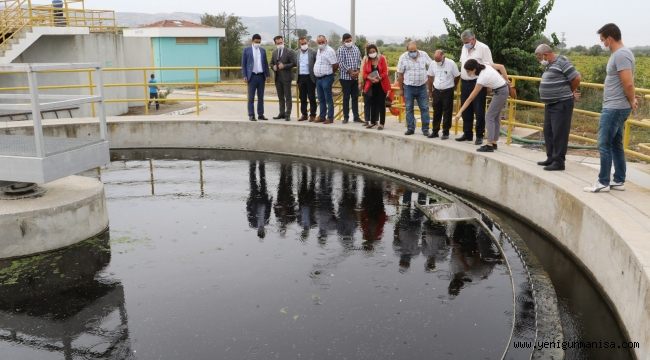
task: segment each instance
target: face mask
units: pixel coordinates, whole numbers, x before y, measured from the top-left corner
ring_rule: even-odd
[[[253,47],[255,48],[259,48],[260,47],[260,43],[253,43]]]
[[[301,50],[306,51],[308,49],[308,45],[306,44],[300,46]]]
[[[472,47],[474,46],[470,43],[466,43],[468,44],[464,44],[464,47],[469,50],[470,49],[474,48]]]
[[[319,44],[318,46],[320,50],[322,50],[326,49],[327,45],[328,44]]]
[[[377,57],[377,53],[369,53],[368,56],[369,58],[373,59]]]
[[[284,49],[284,44],[279,44],[278,46],[277,44],[277,49],[281,50]]]
[[[413,60],[414,59],[418,56],[418,52],[416,51],[410,51],[408,52],[409,58],[410,56]]]
[[[545,67],[549,65],[549,61],[547,60],[542,60],[541,59],[540,64]]]
[[[353,43],[351,42],[345,42],[344,45],[345,47],[349,48],[353,46]]]

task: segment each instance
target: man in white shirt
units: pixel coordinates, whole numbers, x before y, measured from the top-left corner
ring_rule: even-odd
[[[460,63],[461,71],[461,103],[464,103],[473,90],[476,84],[476,76],[470,76],[463,68],[465,62],[470,59],[475,59],[480,63],[484,65],[489,65],[493,64],[491,52],[487,45],[477,40],[472,30],[469,29],[462,32],[461,39],[464,45],[461,51]],[[476,145],[482,145],[485,129],[485,113],[487,89],[483,88],[470,107],[462,114],[463,122],[463,135],[455,140],[460,141],[469,141],[473,140],[474,117],[476,117]]]
[[[318,49],[314,66],[314,74],[317,80],[316,84],[320,108],[320,114],[315,123],[322,122],[326,124],[333,124],[334,112],[334,105],[333,101],[332,88],[334,80],[334,74],[338,67],[338,59],[335,50],[329,46],[327,38],[323,35],[317,36]]]
[[[428,75],[428,87],[429,93],[432,98],[432,103],[434,110],[432,131],[428,138],[435,138],[439,136],[439,132],[441,121],[444,117],[442,140],[449,139],[449,131],[451,127],[454,95],[454,90],[457,85],[460,78],[460,73],[456,63],[446,58],[443,50],[436,50],[434,54],[434,62],[429,66]]]
[[[425,136],[428,136],[429,118],[427,83],[427,67],[433,62],[426,52],[417,50],[417,45],[415,41],[411,41],[407,46],[407,51],[400,56],[397,68],[399,88],[400,87],[405,98],[407,129],[405,135],[410,135],[414,134],[416,124],[416,120],[414,114],[414,101],[417,100],[421,115],[422,127],[422,131]]]
[[[241,69],[243,78],[248,86],[248,113],[250,121],[256,121],[254,109],[254,100],[256,93],[258,98],[257,112],[259,120],[268,120],[264,115],[264,96],[265,82],[269,75],[269,67],[266,52],[261,46],[261,36],[255,33],[252,38],[251,46],[243,49]]]

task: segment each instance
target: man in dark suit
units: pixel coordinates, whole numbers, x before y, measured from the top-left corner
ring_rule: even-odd
[[[292,108],[292,104],[291,85],[293,77],[292,73],[292,69],[295,65],[295,53],[289,48],[285,48],[284,40],[282,36],[279,35],[273,38],[277,48],[272,52],[271,66],[275,73],[275,84],[277,93],[279,100],[280,113],[273,119],[284,119],[289,122]]]
[[[255,93],[257,93],[258,104],[257,105],[258,120],[268,120],[264,115],[264,91],[266,79],[270,76],[267,58],[265,50],[260,46],[262,37],[258,34],[254,34],[252,38],[252,42],[251,46],[244,49],[242,57],[242,73],[244,80],[248,85],[248,113],[250,121],[255,121],[254,103]]]
[[[299,38],[300,50],[296,52],[296,58],[295,62],[298,69],[298,81],[297,81],[299,89],[301,110],[301,116],[297,121],[304,121],[308,119],[307,110],[307,99],[309,99],[309,121],[312,122],[315,120],[317,107],[316,98],[316,78],[314,74],[314,65],[316,58],[316,51],[309,48],[307,38],[303,36]]]

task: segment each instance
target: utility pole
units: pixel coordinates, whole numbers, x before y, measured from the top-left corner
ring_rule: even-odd
[[[356,1],[355,0],[351,0],[351,20],[350,31],[352,36],[353,42],[356,42],[355,23],[356,14],[355,7],[356,9],[355,3]]]
[[[297,17],[296,13],[295,0],[279,0],[278,15],[278,34],[283,36],[284,40],[288,47],[292,47],[292,38],[296,38],[297,22]]]

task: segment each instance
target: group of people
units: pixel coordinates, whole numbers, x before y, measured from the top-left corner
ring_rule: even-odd
[[[498,147],[501,113],[509,97],[516,93],[511,86],[506,69],[502,64],[494,64],[489,46],[479,41],[471,30],[461,32],[462,45],[459,68],[454,61],[447,59],[443,50],[436,50],[432,59],[425,51],[418,50],[416,41],[409,42],[397,65],[397,84],[404,95],[407,125],[406,135],[414,135],[416,126],[415,105],[416,101],[420,112],[422,133],[430,138],[448,139],[453,119],[463,119],[463,133],[456,141],[474,141],[478,152],[494,152]],[[386,115],[386,97],[391,89],[386,59],[374,44],[366,45],[366,55],[363,59],[350,34],[343,34],[341,46],[335,52],[324,35],[317,36],[318,50],[310,49],[306,37],[299,38],[300,49],[296,53],[284,46],[284,40],[280,35],[274,38],[277,49],[272,52],[271,67],[276,74],[275,83],[280,103],[280,113],[274,119],[290,120],[292,68],[297,68],[302,116],[298,120],[329,124],[333,123],[334,111],[332,88],[337,70],[343,94],[343,123],[349,123],[351,107],[353,121],[363,123],[369,128],[383,129]],[[621,30],[611,22],[597,31],[603,46],[611,52],[607,67],[602,111],[598,133],[601,167],[598,181],[583,190],[593,192],[605,192],[611,189],[624,190],[626,168],[622,140],[624,123],[630,113],[638,107],[634,85],[635,58],[632,52],[622,44]],[[548,171],[564,170],[574,104],[579,95],[581,76],[567,57],[555,54],[549,45],[541,44],[534,54],[544,69],[539,87],[540,99],[545,105],[543,128],[547,159],[537,163]],[[250,121],[255,121],[254,98],[257,93],[257,120],[264,120],[264,84],[269,75],[266,53],[260,46],[261,37],[256,33],[252,39],[252,45],[244,50],[242,61],[243,78],[248,84],[248,112]],[[452,117],[454,94],[459,82],[461,106],[456,115]],[[358,97],[363,92],[365,120],[359,118]],[[433,123],[430,129],[429,106],[430,99],[433,107]],[[486,112],[487,89],[491,89],[492,97]],[[321,111],[316,117],[316,93]],[[612,163],[616,170],[611,180]],[[483,144],[487,129],[487,142]]]
[[[333,87],[337,71],[343,94],[343,123],[353,122],[365,124],[369,129],[379,125],[377,129],[384,129],[386,111],[385,107],[386,97],[391,88],[388,72],[388,63],[375,44],[369,44],[366,49],[366,56],[362,59],[360,50],[353,42],[352,34],[343,34],[341,46],[335,51],[329,44],[326,36],[320,34],[316,40],[319,49],[310,49],[307,37],[299,38],[299,49],[295,51],[286,47],[282,36],[275,36],[274,41],[276,49],[272,51],[270,63],[265,51],[261,46],[261,35],[254,34],[251,46],[245,48],[242,57],[242,75],[248,86],[248,113],[250,121],[267,120],[264,114],[264,91],[266,79],[270,77],[270,68],[275,74],[275,84],[279,102],[279,114],[272,119],[291,120],[293,71],[295,67],[301,107],[299,121],[330,124],[334,121],[334,110]],[[365,119],[361,120],[358,99],[361,91],[365,100]],[[255,97],[257,97],[257,117],[255,113]],[[317,115],[318,103],[320,107]]]

